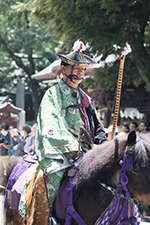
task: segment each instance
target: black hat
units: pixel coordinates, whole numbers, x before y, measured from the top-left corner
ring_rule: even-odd
[[[83,54],[82,51],[84,51],[86,49],[84,43],[81,41],[77,40],[74,44],[73,49],[74,50],[70,52],[58,51],[57,50],[56,55],[64,62],[70,65],[74,65],[73,66],[77,65],[81,67],[92,67],[96,66],[97,68],[101,66],[88,56]]]

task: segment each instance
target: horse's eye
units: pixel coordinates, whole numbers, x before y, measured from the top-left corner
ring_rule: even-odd
[[[140,166],[137,166],[136,163],[133,163],[133,167],[132,172],[137,173],[141,172],[140,171]]]
[[[138,166],[133,166],[133,167],[132,171],[136,173],[139,173],[140,169],[140,167]]]

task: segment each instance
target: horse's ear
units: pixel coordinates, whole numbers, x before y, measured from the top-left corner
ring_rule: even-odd
[[[127,145],[130,146],[134,145],[136,141],[136,133],[137,132],[133,131],[129,133],[127,140]]]

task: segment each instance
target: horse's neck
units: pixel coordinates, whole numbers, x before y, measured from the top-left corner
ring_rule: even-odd
[[[106,177],[106,179],[105,183],[115,189],[117,189],[117,187],[119,179],[119,175],[120,167],[118,167],[114,172],[113,174],[112,172],[112,175],[108,177]]]
[[[95,220],[95,222],[108,206],[112,200],[114,196],[112,195],[111,191],[108,190],[102,186],[99,182],[95,181],[94,180],[95,184],[91,190],[86,189],[82,192],[80,194],[78,197],[77,201],[75,201],[75,205],[74,203],[76,209],[79,213],[81,215],[85,215],[85,217],[83,216],[84,221],[88,224],[91,225],[93,225],[93,221]],[[106,174],[105,183],[110,186],[116,189],[117,187],[119,176],[119,171],[120,167],[118,165],[118,168],[113,171],[113,173],[110,172],[110,174]],[[101,181],[101,179],[98,180]],[[91,216],[92,214],[92,218]]]

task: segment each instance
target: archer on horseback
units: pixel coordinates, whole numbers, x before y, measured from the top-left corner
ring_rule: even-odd
[[[38,127],[36,135],[36,153],[40,167],[47,175],[47,192],[50,206],[51,206],[56,196],[62,178],[64,173],[64,170],[70,166],[67,158],[72,158],[77,154],[78,148],[78,139],[72,134],[78,134],[81,126],[88,132],[93,144],[100,144],[107,140],[106,134],[103,126],[97,115],[93,101],[79,86],[80,82],[84,79],[85,69],[96,65],[97,63],[81,52],[85,49],[85,45],[79,40],[74,43],[73,52],[56,52],[56,54],[61,60],[61,66],[63,77],[58,83],[47,90],[41,102],[37,119]],[[90,148],[90,143],[81,143],[81,148]]]

